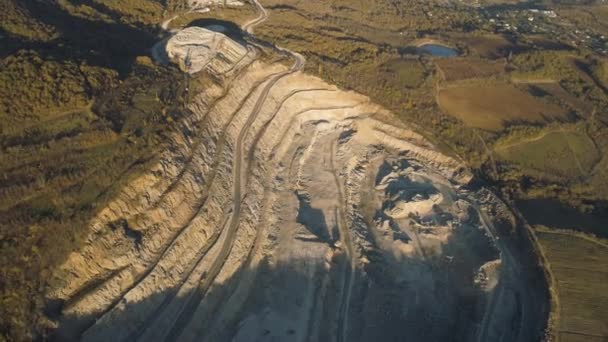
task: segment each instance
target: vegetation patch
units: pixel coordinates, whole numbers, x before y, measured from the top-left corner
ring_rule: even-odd
[[[491,59],[495,59],[508,56],[512,52],[518,51],[523,48],[512,43],[502,35],[497,35],[485,34],[483,35],[465,35],[460,38],[472,51],[476,55],[483,58]]]
[[[511,74],[513,78],[519,81],[524,81],[533,82],[540,81],[545,83],[550,80],[558,82],[570,93],[579,97],[586,95],[592,91],[600,91],[600,89],[593,89],[594,83],[593,78],[589,76],[586,70],[581,69],[587,66],[588,61],[581,60],[572,56],[571,52],[565,51],[534,51],[520,54],[513,57],[512,63],[517,69]],[[603,97],[602,93],[599,97]]]
[[[121,0],[98,0],[78,1],[58,0],[59,5],[71,14],[85,18],[102,20],[106,21],[127,23],[134,25],[157,23],[161,21],[163,12],[165,8],[161,2],[156,0],[131,0],[127,1]]]
[[[41,120],[47,120],[59,115],[67,110],[85,107],[94,95],[100,91],[102,86],[111,86],[117,76],[112,70],[67,62],[60,62],[42,59],[39,55],[32,51],[22,51],[0,61],[0,67],[3,71],[0,75],[0,120],[0,132],[5,133],[13,132],[22,126],[26,126]]]
[[[22,120],[30,123],[28,127],[0,135],[2,146],[0,153],[0,240],[2,251],[0,258],[0,287],[2,291],[0,302],[0,330],[15,340],[30,339],[29,333],[39,325],[44,303],[40,297],[53,267],[60,263],[71,250],[78,247],[87,232],[88,219],[110,199],[121,186],[144,170],[162,146],[163,136],[172,129],[171,123],[183,112],[181,107],[183,86],[179,77],[169,70],[160,70],[138,67],[120,86],[107,87],[105,94],[96,95],[93,106],[74,110],[66,110],[60,114],[38,119]]]
[[[243,6],[237,7],[222,7],[214,8],[213,11],[204,13],[196,12],[192,12],[186,13],[171,21],[170,26],[171,29],[177,29],[185,27],[198,20],[205,19],[210,19],[227,21],[235,23],[238,25],[242,25],[253,18],[257,15],[254,8],[247,3]]]
[[[594,132],[593,140],[600,151],[601,159],[590,172],[591,173],[588,185],[585,190],[590,193],[595,194],[595,198],[600,199],[604,199],[608,198],[608,186],[607,182],[608,178],[608,127]],[[608,213],[608,205],[605,209],[605,213]],[[608,230],[608,223],[607,228]]]
[[[18,5],[17,0],[4,0],[0,2],[0,28],[6,32],[19,37],[23,39],[40,40],[46,41],[54,37],[57,33],[53,27],[31,16],[27,9]]]
[[[590,68],[593,74],[594,78],[598,80],[603,87],[608,89],[608,58],[601,58],[603,59],[598,59],[594,61],[592,66]]]
[[[415,59],[400,59],[391,60],[383,64],[378,67],[378,78],[385,81],[384,85],[389,86],[393,88],[397,88],[401,87],[406,88],[415,88],[420,86],[426,77],[427,73],[423,65]]]
[[[532,225],[545,225],[553,228],[580,232],[606,239],[608,236],[608,217],[605,213],[608,207],[608,203],[603,203],[603,207],[598,205],[596,208],[588,208],[587,213],[568,205],[555,198],[556,196],[550,196],[544,198],[542,197],[519,200],[515,203],[526,219]],[[551,191],[552,186],[547,186],[544,192]]]
[[[163,10],[164,9],[160,1],[154,0],[131,0],[127,1],[121,0],[94,0],[94,3],[101,7],[105,7],[115,12],[120,13],[122,17],[128,21],[135,22],[140,22],[144,23],[149,22],[156,22],[160,21]]]
[[[26,341],[45,337],[40,334],[48,324],[44,318],[45,303],[42,295],[53,269],[64,261],[70,252],[81,245],[87,233],[88,221],[127,182],[141,174],[154,159],[178,117],[184,114],[184,91],[183,76],[174,69],[156,67],[143,56],[157,39],[155,33],[164,5],[159,1],[66,0],[50,1],[6,1],[0,3],[2,44],[0,53],[0,249],[0,340]]]

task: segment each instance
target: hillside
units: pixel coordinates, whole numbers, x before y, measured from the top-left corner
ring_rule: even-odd
[[[605,312],[601,290],[578,297],[587,284],[598,289],[607,279],[604,271],[591,276],[588,257],[568,259],[579,250],[599,255],[608,231],[608,98],[607,25],[601,15],[605,5],[558,2],[381,0],[377,1],[332,1],[110,0],[4,0],[0,2],[0,280],[0,340],[231,340],[246,341],[257,335],[262,340],[495,340],[524,341],[548,338],[574,342],[578,336],[608,337],[605,325],[590,312]],[[572,305],[583,297],[581,309]]]

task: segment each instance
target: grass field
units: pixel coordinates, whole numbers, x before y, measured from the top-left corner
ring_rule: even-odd
[[[470,82],[453,84],[439,91],[437,98],[439,106],[447,113],[461,120],[469,126],[491,131],[499,131],[508,124],[519,123],[542,123],[552,119],[566,119],[566,112],[558,106],[541,100],[507,83],[491,82]]]
[[[504,72],[505,66],[503,62],[492,62],[485,60],[474,58],[448,58],[444,59],[437,59],[435,63],[445,81],[455,81],[476,78],[486,78],[500,74]]]
[[[608,341],[608,244],[596,240],[592,238],[565,232],[553,231],[543,228],[536,232],[539,243],[548,262],[556,284],[558,300],[558,320],[554,333],[559,336],[559,341],[564,342],[592,341]]]
[[[598,162],[601,156],[591,139],[582,132],[570,131],[556,130],[543,132],[536,136],[522,139],[516,143],[505,145],[498,144],[495,148],[496,154],[499,158],[519,165],[525,170],[530,169],[542,172],[547,172],[559,176],[566,177],[570,179],[587,176],[592,167]]]

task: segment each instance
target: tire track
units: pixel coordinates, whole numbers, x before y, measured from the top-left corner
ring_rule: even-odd
[[[192,163],[196,152],[200,144],[202,139],[196,139],[195,143],[191,149],[188,158],[184,163],[185,165],[175,177],[169,185],[152,204],[138,213],[129,217],[129,218],[140,215],[145,215],[145,211],[152,210],[158,208],[172,190],[176,188],[186,173],[192,169]],[[117,270],[113,271],[109,275],[101,277],[104,281],[92,281],[86,284],[67,300],[64,308],[69,307],[91,292],[98,288],[129,266],[125,266]],[[216,104],[225,98],[232,87],[233,82],[230,82],[221,95],[214,99],[201,119],[192,123],[201,125],[205,124],[208,117],[209,112],[215,109]],[[216,161],[212,167],[212,174],[209,178],[211,183],[213,181],[216,169],[219,164],[219,157],[216,157]],[[161,254],[165,253],[166,249],[162,249]],[[162,159],[159,163],[163,164]],[[172,247],[168,244],[167,248]],[[152,267],[157,263],[153,261],[154,265]],[[221,151],[217,153],[222,154]],[[264,83],[262,81],[258,83]]]
[[[172,241],[172,245],[186,229],[189,228],[193,220],[198,216],[199,216],[204,207],[210,194],[209,191],[214,182],[215,178],[217,174],[226,143],[226,133],[229,126],[231,125],[237,114],[243,108],[246,103],[253,95],[257,91],[261,85],[267,82],[279,73],[269,75],[256,83],[248,95],[243,98],[237,107],[233,112],[230,119],[222,128],[221,133],[222,131],[221,137],[218,141],[218,145],[219,147],[214,161],[213,174],[207,187],[205,193],[205,195],[199,208],[184,227]],[[221,232],[221,228],[214,230],[213,240],[210,246],[205,246],[202,254],[197,256],[195,264],[188,268],[189,270],[183,278],[182,282],[175,286],[180,289],[203,259],[205,255],[215,244],[218,240]],[[131,336],[133,340],[139,339],[155,318],[155,315],[151,315],[137,332],[135,335]],[[170,302],[166,303],[163,302],[162,308],[164,309]],[[159,260],[163,258],[166,255],[163,255]],[[221,227],[225,227],[224,223]],[[160,314],[160,311],[155,312]]]
[[[346,216],[344,214],[344,209],[346,206],[342,184],[337,173],[334,159],[336,154],[336,150],[337,141],[331,144],[330,159],[330,165],[334,179],[338,192],[338,204],[337,208],[338,216],[338,226],[342,242],[346,249],[346,254],[349,259],[349,263],[345,269],[345,282],[342,286],[342,296],[341,300],[337,339],[340,342],[347,341],[348,323],[348,314],[350,307],[350,300],[354,283],[355,270],[356,264],[352,237],[348,229]]]
[[[280,73],[269,81],[263,90],[247,120],[238,135],[235,148],[234,166],[233,208],[229,226],[225,242],[222,246],[218,256],[214,261],[206,276],[198,287],[193,292],[174,321],[173,326],[166,337],[164,341],[174,341],[179,337],[186,326],[211,285],[219,273],[226,261],[232,249],[240,219],[242,195],[241,193],[242,175],[242,165],[243,141],[251,126],[257,117],[271,90],[278,81],[284,77],[301,70],[303,63],[302,59],[296,58],[294,65],[288,70]]]
[[[261,96],[258,100],[254,109],[245,125],[241,131],[237,140],[236,163],[235,183],[237,183],[235,187],[234,205],[227,238],[228,246],[224,244],[220,253],[220,257],[213,262],[210,272],[214,276],[207,276],[203,284],[203,296],[213,279],[216,277],[232,247],[235,232],[238,220],[240,213],[240,170],[241,148],[243,137],[255,119],[271,88],[283,77],[294,72],[301,70],[304,64],[304,58],[298,55],[293,54],[296,60],[293,67],[289,70],[269,77],[268,79],[272,79],[262,92]],[[260,16],[253,22],[251,22],[246,30],[248,31],[254,26],[266,20],[267,16],[267,12],[257,1],[256,3],[260,11]],[[225,138],[225,134],[227,129],[237,113],[241,110],[243,106],[253,93],[253,91],[248,94],[245,100],[241,102],[230,121],[224,128],[222,137]],[[169,338],[182,329],[173,323],[173,327],[169,333]],[[196,301],[191,298],[186,305],[186,308],[190,309],[194,302],[200,302],[200,300]],[[187,315],[190,310],[186,310],[182,309],[179,316]],[[195,299],[200,293],[201,285],[195,293]],[[221,151],[218,151],[217,156],[221,156]],[[216,261],[222,260],[221,264]],[[183,319],[178,322],[185,322]],[[260,85],[265,83],[261,81]],[[189,279],[189,276],[184,278]],[[216,239],[212,245],[215,244]]]
[[[233,205],[232,213],[225,242],[222,246],[218,258],[215,259],[205,278],[193,292],[174,321],[171,329],[164,340],[171,341],[177,339],[191,318],[213,281],[219,273],[232,249],[240,217],[242,195],[241,190],[242,175],[241,171],[242,155],[242,143],[249,129],[257,117],[270,91],[278,81],[284,77],[301,70],[304,66],[305,60],[301,55],[285,50],[291,53],[295,60],[294,64],[290,69],[275,76],[266,86],[263,90],[247,120],[238,135],[235,148],[234,166]],[[256,0],[254,1],[260,13],[259,17],[242,26],[244,31],[251,33],[254,27],[265,21],[269,17],[263,6]]]
[[[146,332],[148,327],[152,325],[153,321],[158,318],[163,311],[169,306],[179,292],[179,290],[190,277],[194,271],[200,264],[209,251],[214,247],[219,239],[221,228],[214,230],[214,234],[210,242],[205,245],[201,250],[199,255],[196,257],[195,261],[191,263],[186,274],[180,284],[176,286],[176,290],[170,293],[156,309],[150,314],[148,316],[142,325],[137,331],[130,335],[124,340],[125,342],[142,340],[139,338]],[[225,227],[228,217],[226,217],[220,227]]]

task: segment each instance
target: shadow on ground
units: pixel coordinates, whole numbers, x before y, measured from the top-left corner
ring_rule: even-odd
[[[145,341],[153,337],[158,341],[190,340],[205,341],[326,341],[335,339],[345,321],[341,314],[341,298],[348,258],[338,250],[330,260],[328,269],[325,259],[294,259],[287,261],[263,259],[258,268],[242,267],[223,284],[216,283],[206,292],[195,289],[178,294],[179,286],[168,288],[135,302],[120,298],[106,312],[81,316],[63,316],[61,302],[48,303],[47,315],[58,322],[58,329],[46,331],[43,335],[54,341]],[[476,341],[479,327],[484,318],[487,299],[470,282],[475,270],[456,262],[446,263],[441,255],[434,259],[407,258],[399,260],[387,252],[374,248],[364,253],[370,262],[363,268],[357,269],[347,318],[348,326],[345,337],[346,341]],[[506,308],[499,319],[490,326],[510,341],[539,341],[546,326],[547,308],[546,285],[535,261],[521,264],[522,278],[510,282],[522,281],[525,292],[516,286],[508,287],[498,304]],[[476,235],[482,234],[477,228],[459,231],[444,245],[444,253],[475,259],[492,252],[484,245],[472,245],[470,249],[462,250],[463,246],[479,239]],[[519,260],[534,260],[530,247],[522,243],[527,237],[516,234],[505,238],[518,247],[514,251]],[[427,278],[430,272],[436,275],[434,282],[429,285],[417,279]],[[409,268],[412,275],[404,278],[396,268]],[[93,293],[97,288],[91,287],[85,290]],[[321,246],[328,242],[312,242]]]
[[[54,27],[58,33],[57,37],[47,42],[25,40],[2,33],[6,42],[1,50],[1,56],[5,56],[22,49],[34,50],[46,59],[67,60],[78,62],[85,62],[89,65],[107,67],[117,70],[123,77],[130,72],[136,56],[149,54],[149,50],[159,38],[160,31],[156,25],[149,25],[139,24],[138,27],[120,22],[121,15],[106,7],[94,3],[97,10],[109,17],[113,18],[113,22],[85,18],[71,14],[54,2],[48,1],[19,1],[19,5],[26,9],[32,17],[40,22]],[[80,1],[72,0],[72,4],[93,3],[90,1]]]
[[[608,201],[599,201],[595,204],[598,209],[594,212],[588,213],[584,213],[557,200],[549,199],[532,199],[518,201],[517,205],[530,224],[535,225],[543,225],[560,229],[570,229],[593,234],[599,237],[608,238]]]

